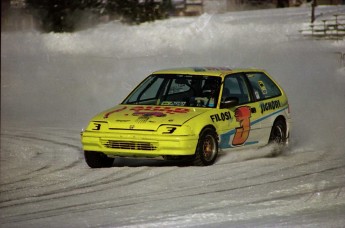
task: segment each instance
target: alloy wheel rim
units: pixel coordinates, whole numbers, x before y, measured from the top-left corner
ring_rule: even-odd
[[[203,145],[203,152],[205,160],[210,161],[213,159],[216,153],[216,148],[215,141],[213,137],[209,135],[208,134],[205,138]]]

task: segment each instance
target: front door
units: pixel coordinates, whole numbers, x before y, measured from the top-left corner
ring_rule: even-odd
[[[239,105],[238,105],[229,109],[231,117],[229,127],[225,132],[220,135],[220,148],[224,149],[229,148],[233,148],[254,145],[260,144],[260,130],[261,126],[260,122],[255,120],[259,120],[261,116],[259,104],[255,102],[255,98],[253,96],[249,91],[249,87],[245,75],[241,74],[232,74],[225,77],[224,81],[224,85],[222,95],[222,100],[226,97],[236,97],[239,101]]]

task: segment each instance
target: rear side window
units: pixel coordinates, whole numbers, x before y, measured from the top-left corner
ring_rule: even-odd
[[[250,82],[253,89],[255,98],[258,100],[263,100],[282,95],[280,90],[277,86],[266,74],[262,73],[249,73],[247,74],[246,74]]]

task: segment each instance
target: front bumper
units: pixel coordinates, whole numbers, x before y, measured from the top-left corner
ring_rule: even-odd
[[[146,157],[156,157],[166,155],[173,155],[177,156],[182,155],[194,155],[198,141],[198,136],[194,135],[187,135],[183,136],[179,135],[159,135],[154,132],[144,132],[139,131],[134,133],[128,133],[128,131],[104,132],[85,131],[81,133],[81,140],[84,151],[93,151],[102,152],[107,155],[111,156]]]

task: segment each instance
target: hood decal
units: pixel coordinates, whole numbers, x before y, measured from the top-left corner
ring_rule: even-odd
[[[188,113],[190,110],[186,108],[169,107],[155,106],[136,106],[132,108],[131,109],[129,109],[134,111],[133,114],[135,116],[147,116],[164,117],[168,114],[183,113]]]
[[[114,110],[107,113],[105,113],[103,117],[106,119],[110,116],[109,115],[113,114],[113,113],[122,111],[126,109],[127,108],[125,105],[124,107],[117,109]]]
[[[173,107],[172,107],[152,106],[135,106],[131,108],[128,110],[133,111],[132,115],[134,116],[138,116],[151,117],[151,116],[158,117],[164,117],[168,115],[168,114],[183,113],[187,113],[191,110],[187,108]],[[106,119],[109,118],[110,115],[114,113],[120,112],[128,108],[125,106],[121,107],[123,108],[119,108],[106,113],[102,116]],[[129,114],[124,114],[127,115]]]
[[[162,125],[167,124],[182,125],[186,122],[195,117],[207,111],[209,109],[199,108],[193,108],[177,106],[164,106],[142,105],[119,105],[108,110],[100,114],[98,117],[108,122],[109,129],[124,129],[147,130],[156,130]]]

